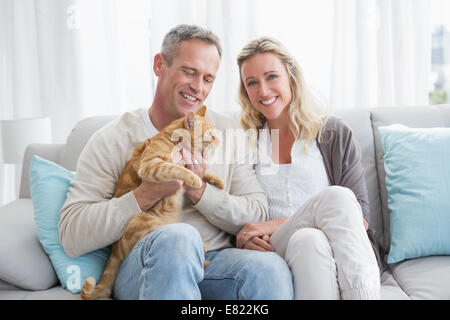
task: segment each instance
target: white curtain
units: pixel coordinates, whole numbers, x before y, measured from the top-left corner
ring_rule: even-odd
[[[53,141],[57,143],[64,143],[74,125],[80,120],[89,116],[121,113],[138,108],[148,108],[151,104],[155,82],[152,69],[153,55],[159,51],[163,36],[172,27],[181,23],[197,24],[212,30],[221,38],[225,52],[215,88],[208,100],[208,104],[215,105],[216,110],[231,114],[237,107],[236,97],[238,76],[235,58],[239,50],[253,35],[251,7],[256,7],[257,0],[242,1],[238,0],[217,1],[199,0],[167,1],[153,0],[0,0],[0,120],[44,116],[51,116]],[[16,199],[20,174],[10,165],[3,165],[0,159],[0,205]]]
[[[149,57],[149,28],[150,6],[148,1],[80,0],[0,0],[0,20],[2,69],[0,83],[0,110],[2,119],[47,116],[52,118],[53,141],[63,143],[75,123],[84,117],[103,114],[118,114],[127,109],[150,104],[152,94]]]
[[[47,116],[51,118],[53,139],[54,143],[64,143],[74,125],[80,120],[89,116],[111,114],[119,114],[127,110],[148,106],[152,97],[152,89],[150,63],[149,28],[148,24],[151,13],[149,2],[144,0],[123,1],[109,0],[0,0],[0,120]],[[19,175],[13,165],[4,165],[0,158],[0,204],[16,199],[19,180]]]
[[[427,104],[430,47],[427,0],[161,0],[0,0],[0,119],[51,116],[54,143],[64,143],[75,123],[88,116],[122,113],[126,111],[150,106],[156,81],[152,69],[153,55],[159,51],[163,36],[174,26],[181,23],[196,24],[212,30],[221,38],[224,54],[215,85],[206,104],[220,112],[236,115],[240,108],[237,102],[238,76],[236,56],[247,42],[261,36],[272,36],[284,43],[300,63],[307,81],[334,108]],[[2,165],[0,159],[0,205],[14,199],[18,181],[17,173],[9,166]]]
[[[334,40],[333,57],[330,90],[330,104],[334,109],[343,108],[396,106],[428,105],[428,97],[429,79],[431,67],[431,36],[429,25],[429,0],[339,0],[335,2],[334,29]]]

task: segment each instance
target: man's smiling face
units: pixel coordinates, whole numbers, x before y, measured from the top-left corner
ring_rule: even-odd
[[[169,114],[175,118],[181,117],[192,111],[193,112],[197,111],[203,104],[212,88],[220,62],[220,57],[218,52],[216,46],[197,39],[193,39],[181,42],[170,66],[167,63],[164,58],[158,75],[161,86],[161,92],[164,96],[164,101],[165,109]]]

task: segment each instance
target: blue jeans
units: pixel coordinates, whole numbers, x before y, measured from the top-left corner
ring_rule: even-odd
[[[284,260],[274,252],[263,252],[231,248],[207,252],[206,259],[212,261],[204,271],[203,264],[205,257],[202,241],[199,232],[189,224],[178,223],[163,226],[157,229],[139,241],[123,261],[116,279],[113,292],[116,299],[213,299],[217,300],[256,299],[266,300],[273,299],[293,299],[293,289],[292,278],[289,268]]]

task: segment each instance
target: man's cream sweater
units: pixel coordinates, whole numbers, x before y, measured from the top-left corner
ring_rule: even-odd
[[[147,110],[140,109],[125,114],[97,131],[90,139],[83,150],[78,160],[76,174],[68,193],[66,201],[60,212],[59,230],[61,243],[69,256],[76,257],[111,244],[119,239],[130,219],[141,211],[132,191],[119,198],[113,198],[116,183],[134,148],[147,138],[155,135],[157,131],[150,121]],[[231,118],[208,110],[206,115],[222,133],[220,152],[212,159],[207,171],[219,176],[225,183],[224,191],[208,184],[200,201],[195,205],[185,196],[180,222],[192,224],[200,233],[209,250],[216,250],[232,246],[232,238],[246,223],[267,220],[268,212],[267,198],[256,177],[252,163],[246,162],[247,152],[241,148],[239,152],[228,134],[240,128],[237,122]]]

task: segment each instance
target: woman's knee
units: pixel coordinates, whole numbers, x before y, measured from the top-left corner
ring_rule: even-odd
[[[322,191],[321,198],[321,204],[328,209],[323,211],[325,215],[329,215],[330,213],[334,216],[339,215],[344,215],[351,219],[362,220],[362,210],[353,191],[349,188],[338,186],[331,186]],[[339,209],[337,210],[332,210],[331,209],[332,213],[330,212],[329,208]]]
[[[336,185],[332,185],[334,186],[330,186],[323,191],[326,193],[327,197],[336,200],[341,200],[356,201],[356,197],[352,190],[346,187],[338,186]]]
[[[303,256],[308,257],[308,255],[319,253],[323,255],[327,255],[331,256],[332,254],[331,247],[328,238],[324,232],[319,229],[313,228],[303,228],[296,231],[291,237],[289,241],[286,253],[286,260],[288,260],[295,255],[301,254]]]

